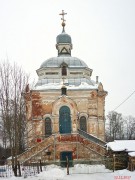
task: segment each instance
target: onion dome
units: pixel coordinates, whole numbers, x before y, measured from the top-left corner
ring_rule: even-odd
[[[56,40],[57,44],[62,43],[66,43],[71,44],[72,43],[71,36],[64,32],[63,32],[57,36]]]

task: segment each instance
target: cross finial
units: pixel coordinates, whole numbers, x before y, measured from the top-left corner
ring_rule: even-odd
[[[58,15],[62,15],[61,21],[62,19],[63,32],[64,32],[65,23],[66,19],[65,21],[64,17],[67,13],[64,12],[64,10],[61,11],[63,12]]]

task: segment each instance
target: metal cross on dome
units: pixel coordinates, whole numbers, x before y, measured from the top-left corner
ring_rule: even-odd
[[[64,17],[67,13],[64,12],[64,10],[61,11],[63,12],[58,15],[62,15],[61,21],[62,20],[64,21],[62,22],[63,24],[66,20],[65,21]]]

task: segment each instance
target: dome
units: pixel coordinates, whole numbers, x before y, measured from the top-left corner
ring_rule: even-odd
[[[63,32],[57,36],[56,40],[57,44],[62,43],[67,43],[71,44],[72,43],[71,36],[67,34],[64,32]]]
[[[79,67],[86,68],[86,67],[88,68],[87,64],[82,60],[79,59],[79,58],[68,56],[62,56],[58,57],[53,57],[46,60],[41,64],[40,68],[49,67],[60,67],[62,63],[66,63],[68,66],[69,67]]]

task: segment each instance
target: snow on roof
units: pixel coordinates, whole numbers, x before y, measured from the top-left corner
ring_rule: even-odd
[[[135,152],[131,152],[127,154],[130,155],[128,156],[135,157]]]
[[[85,82],[82,82],[79,86],[71,85],[65,87],[68,89],[98,89],[98,85],[96,84],[94,85],[90,85]],[[48,83],[50,84],[40,85],[42,86],[37,86],[33,89],[35,90],[39,90],[54,89],[61,89],[62,87],[62,85],[58,83]]]
[[[106,144],[108,150],[109,149],[110,149],[114,151],[124,151],[128,152],[135,151],[135,140],[115,140],[112,142],[110,142]]]

